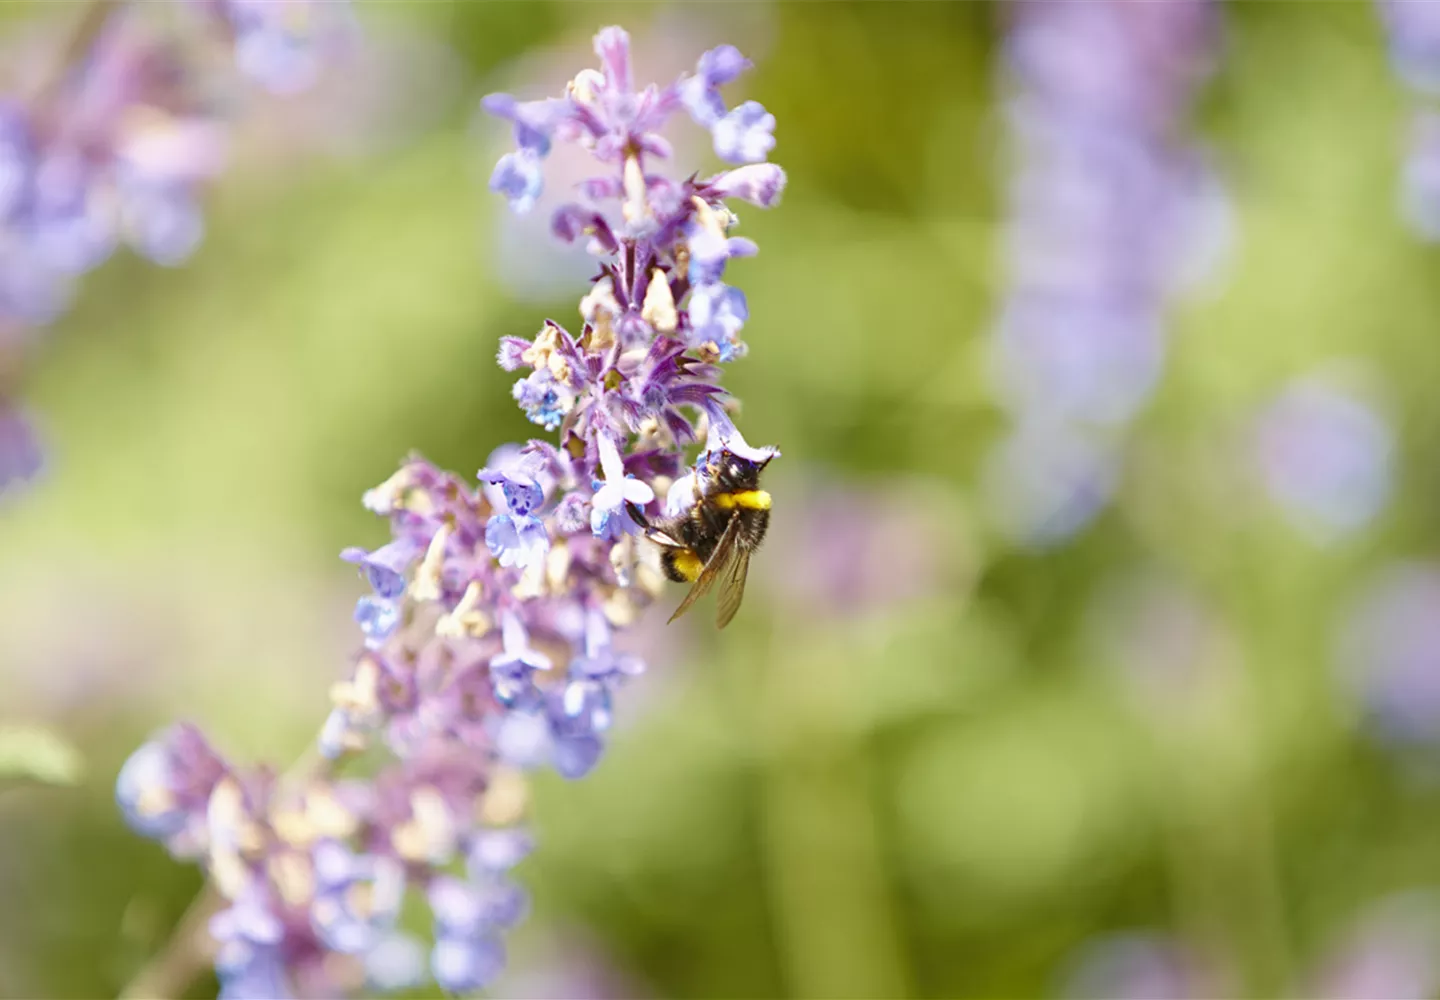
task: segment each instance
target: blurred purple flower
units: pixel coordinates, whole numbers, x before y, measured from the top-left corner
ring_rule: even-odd
[[[1162,934],[1150,932],[1131,932],[1104,937],[1088,944],[1075,959],[1063,982],[1060,995],[1073,1000],[1205,1000],[1222,995],[1217,989],[1219,982],[1214,970],[1183,944]]]
[[[1396,75],[1409,92],[1412,114],[1400,185],[1399,202],[1401,215],[1419,237],[1430,242],[1440,241],[1440,130],[1437,125],[1434,102],[1440,95],[1440,8],[1425,0],[1375,0],[1386,33],[1391,64]]]
[[[1432,111],[1417,111],[1412,118],[1401,182],[1399,198],[1401,214],[1418,236],[1430,242],[1440,242],[1440,116]]]
[[[764,161],[775,145],[774,133],[776,118],[757,102],[747,101],[726,114],[712,128],[715,153],[725,162],[739,164],[750,164]]]
[[[1440,10],[1427,0],[1376,0],[1376,5],[1386,32],[1390,57],[1393,68],[1404,84],[1418,95],[1429,97],[1440,97]]]
[[[1393,488],[1395,440],[1388,423],[1360,398],[1314,377],[1294,381],[1261,413],[1255,439],[1256,458],[1266,491],[1287,517],[1320,540],[1327,541],[1350,535],[1372,521],[1386,506]]]
[[[1197,282],[1196,261],[1213,255],[1218,188],[1199,148],[1183,137],[1189,111],[1218,44],[1218,7],[1205,0],[1144,4],[1085,0],[1063,3],[1024,0],[1008,7],[1011,20],[1002,62],[1013,159],[1008,175],[1010,220],[1006,238],[1010,285],[991,343],[991,373],[999,400],[1018,422],[1047,424],[1052,447],[1083,440],[1095,428],[1121,428],[1136,416],[1158,385],[1164,357],[1166,308],[1179,288]],[[1109,498],[1090,488],[1081,504],[1052,499],[1053,511],[1022,515],[1018,521],[1050,525],[1039,533],[1050,545],[1079,530]],[[1028,432],[998,446],[997,465],[1012,468],[1011,478],[1024,481],[1020,443],[1034,440]],[[1098,464],[1088,449],[1069,463],[1076,468]]]
[[[71,281],[105,262],[119,246],[129,246],[153,262],[167,266],[180,265],[194,253],[205,233],[199,193],[221,171],[226,151],[226,127],[209,105],[198,54],[163,36],[124,4],[91,8],[101,19],[92,37],[90,15],[83,16],[75,50],[64,55],[73,62],[52,75],[56,82],[27,103],[0,97],[0,326],[43,326],[57,319],[70,302]],[[187,0],[219,16],[235,36],[241,63],[276,85],[291,89],[313,77],[319,48],[299,43],[312,22],[335,20],[341,9],[338,3],[315,0]],[[15,458],[14,419],[9,417],[8,447],[0,446],[0,488],[33,474],[37,462]]]
[[[496,986],[497,993],[513,1000],[635,1000],[655,995],[617,965],[615,959],[589,935],[572,930],[546,936],[538,948],[531,947],[527,961],[518,962]]]
[[[1407,563],[1390,567],[1369,583],[1345,619],[1339,642],[1339,661],[1342,681],[1359,702],[1379,737],[1396,745],[1433,745],[1440,741],[1440,568],[1426,563]]]
[[[1119,465],[1113,444],[1100,435],[1088,434],[1066,424],[1032,420],[1015,426],[990,454],[984,472],[982,485],[988,506],[1002,531],[1017,543],[1043,550],[1063,543],[1087,526],[1102,511],[1117,488]]]
[[[351,39],[354,28],[353,13],[348,0],[186,0],[218,18],[228,29],[234,39],[235,61],[240,70],[272,92],[283,94],[295,93],[314,84],[337,47]]]
[[[0,397],[0,493],[4,490],[6,484],[33,478],[43,466],[43,456],[30,421],[14,404]]]
[[[1088,611],[1097,653],[1128,695],[1133,697],[1140,711],[1167,725],[1177,714],[1205,706],[1205,694],[1226,667],[1233,649],[1229,636],[1213,611],[1184,581],[1157,570],[1143,570],[1104,586]]]
[[[203,839],[204,813],[214,787],[225,774],[225,765],[195,727],[181,724],[146,743],[129,758],[117,776],[116,787],[117,801],[127,820],[138,832],[163,842],[177,855],[188,855]]]
[[[861,485],[818,476],[784,485],[792,506],[807,511],[807,517],[766,543],[772,556],[754,571],[778,597],[795,603],[808,619],[845,620],[901,609],[936,593],[944,576],[971,569],[962,563],[965,554],[948,548],[954,540],[944,510],[951,499],[918,483],[889,477],[883,485]],[[845,539],[845,545],[835,545],[835,539]]]
[[[1383,997],[1387,1000],[1422,1000],[1434,996],[1440,984],[1440,906],[1432,893],[1414,891],[1389,897],[1366,909],[1321,963],[1302,995],[1323,1000],[1370,1000]]]

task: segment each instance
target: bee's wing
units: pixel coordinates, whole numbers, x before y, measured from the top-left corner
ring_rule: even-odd
[[[710,558],[684,599],[668,621],[673,622],[692,607],[694,603],[709,592],[721,572],[731,560],[739,532],[740,518],[732,516],[722,536]]]
[[[721,569],[722,577],[718,594],[717,627],[723,629],[733,618],[742,603],[751,553],[749,549],[736,546],[727,564]],[[739,523],[737,517],[733,523]]]

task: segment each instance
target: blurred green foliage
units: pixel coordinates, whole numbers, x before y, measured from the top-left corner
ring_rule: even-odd
[[[1393,207],[1402,113],[1371,10],[1363,4],[1230,4],[1226,58],[1201,116],[1231,176],[1241,227],[1219,295],[1179,312],[1163,392],[1138,427],[1121,502],[1073,546],[1044,556],[1007,551],[973,508],[976,463],[1000,424],[986,396],[981,346],[997,293],[993,6],[984,4],[786,3],[769,6],[769,53],[745,87],[774,110],[790,190],[778,211],[743,213],[763,255],[733,267],[751,302],[750,357],[730,373],[751,440],[780,443],[786,464],[876,483],[923,475],[943,488],[933,513],[956,530],[945,557],[982,566],[941,580],[928,598],[874,615],[822,617],[787,609],[783,591],[756,591],[733,630],[685,632],[601,769],[581,784],[541,778],[535,816],[543,848],[522,870],[537,906],[514,948],[522,966],[547,927],[581,925],[656,996],[1035,996],[1053,993],[1064,961],[1093,935],[1130,927],[1167,927],[1224,956],[1247,991],[1272,996],[1296,981],[1355,908],[1390,890],[1440,881],[1440,793],[1413,781],[1355,731],[1330,667],[1335,619],[1365,573],[1391,555],[1434,553],[1440,441],[1440,291],[1434,254],[1402,229]],[[496,338],[574,315],[574,301],[516,302],[491,274],[496,214],[471,110],[516,55],[618,21],[636,30],[663,11],[654,4],[454,3],[360,5],[377,33],[399,24],[443,38],[464,60],[464,93],[436,129],[382,154],[232,175],[215,195],[206,249],[178,273],[119,259],[86,286],[78,308],[48,338],[28,388],[56,456],[44,481],[0,518],[0,668],[18,711],[43,717],[81,744],[90,766],[76,789],[0,789],[0,995],[111,996],[178,917],[199,878],[124,830],[109,794],[117,765],[148,729],[182,714],[202,720],[227,750],[283,761],[306,742],[350,646],[351,571],[334,558],[341,545],[377,543],[383,530],[356,502],[412,448],[467,475],[500,443],[530,435],[493,360]],[[1382,524],[1357,542],[1319,551],[1241,495],[1227,462],[1249,411],[1289,375],[1335,355],[1370,358],[1387,379],[1405,450],[1400,498]],[[1136,710],[1086,631],[1096,590],[1146,566],[1182,577],[1222,615],[1236,652],[1198,697]],[[51,614],[58,632],[94,633],[83,660],[21,626]],[[56,699],[46,685],[84,668],[79,693]],[[778,491],[777,533],[805,519]],[[715,5],[681,4],[666,16],[724,15]],[[4,4],[11,25],[40,11]]]

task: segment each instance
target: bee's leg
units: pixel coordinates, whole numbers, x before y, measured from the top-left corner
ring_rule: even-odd
[[[646,518],[644,513],[634,502],[627,502],[626,506],[631,519],[640,527],[645,538],[665,549],[687,549],[685,545],[658,528]]]
[[[649,531],[651,526],[643,511],[633,502],[627,502],[626,507],[630,517],[638,526]]]

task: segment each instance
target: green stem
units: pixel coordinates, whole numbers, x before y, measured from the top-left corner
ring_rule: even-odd
[[[907,995],[906,971],[889,893],[876,808],[871,795],[864,737],[845,730],[815,695],[834,680],[825,675],[834,668],[820,650],[798,653],[790,643],[773,648],[761,703],[766,706],[762,727],[768,758],[762,777],[762,831],[770,909],[788,995],[801,998],[900,997]]]

